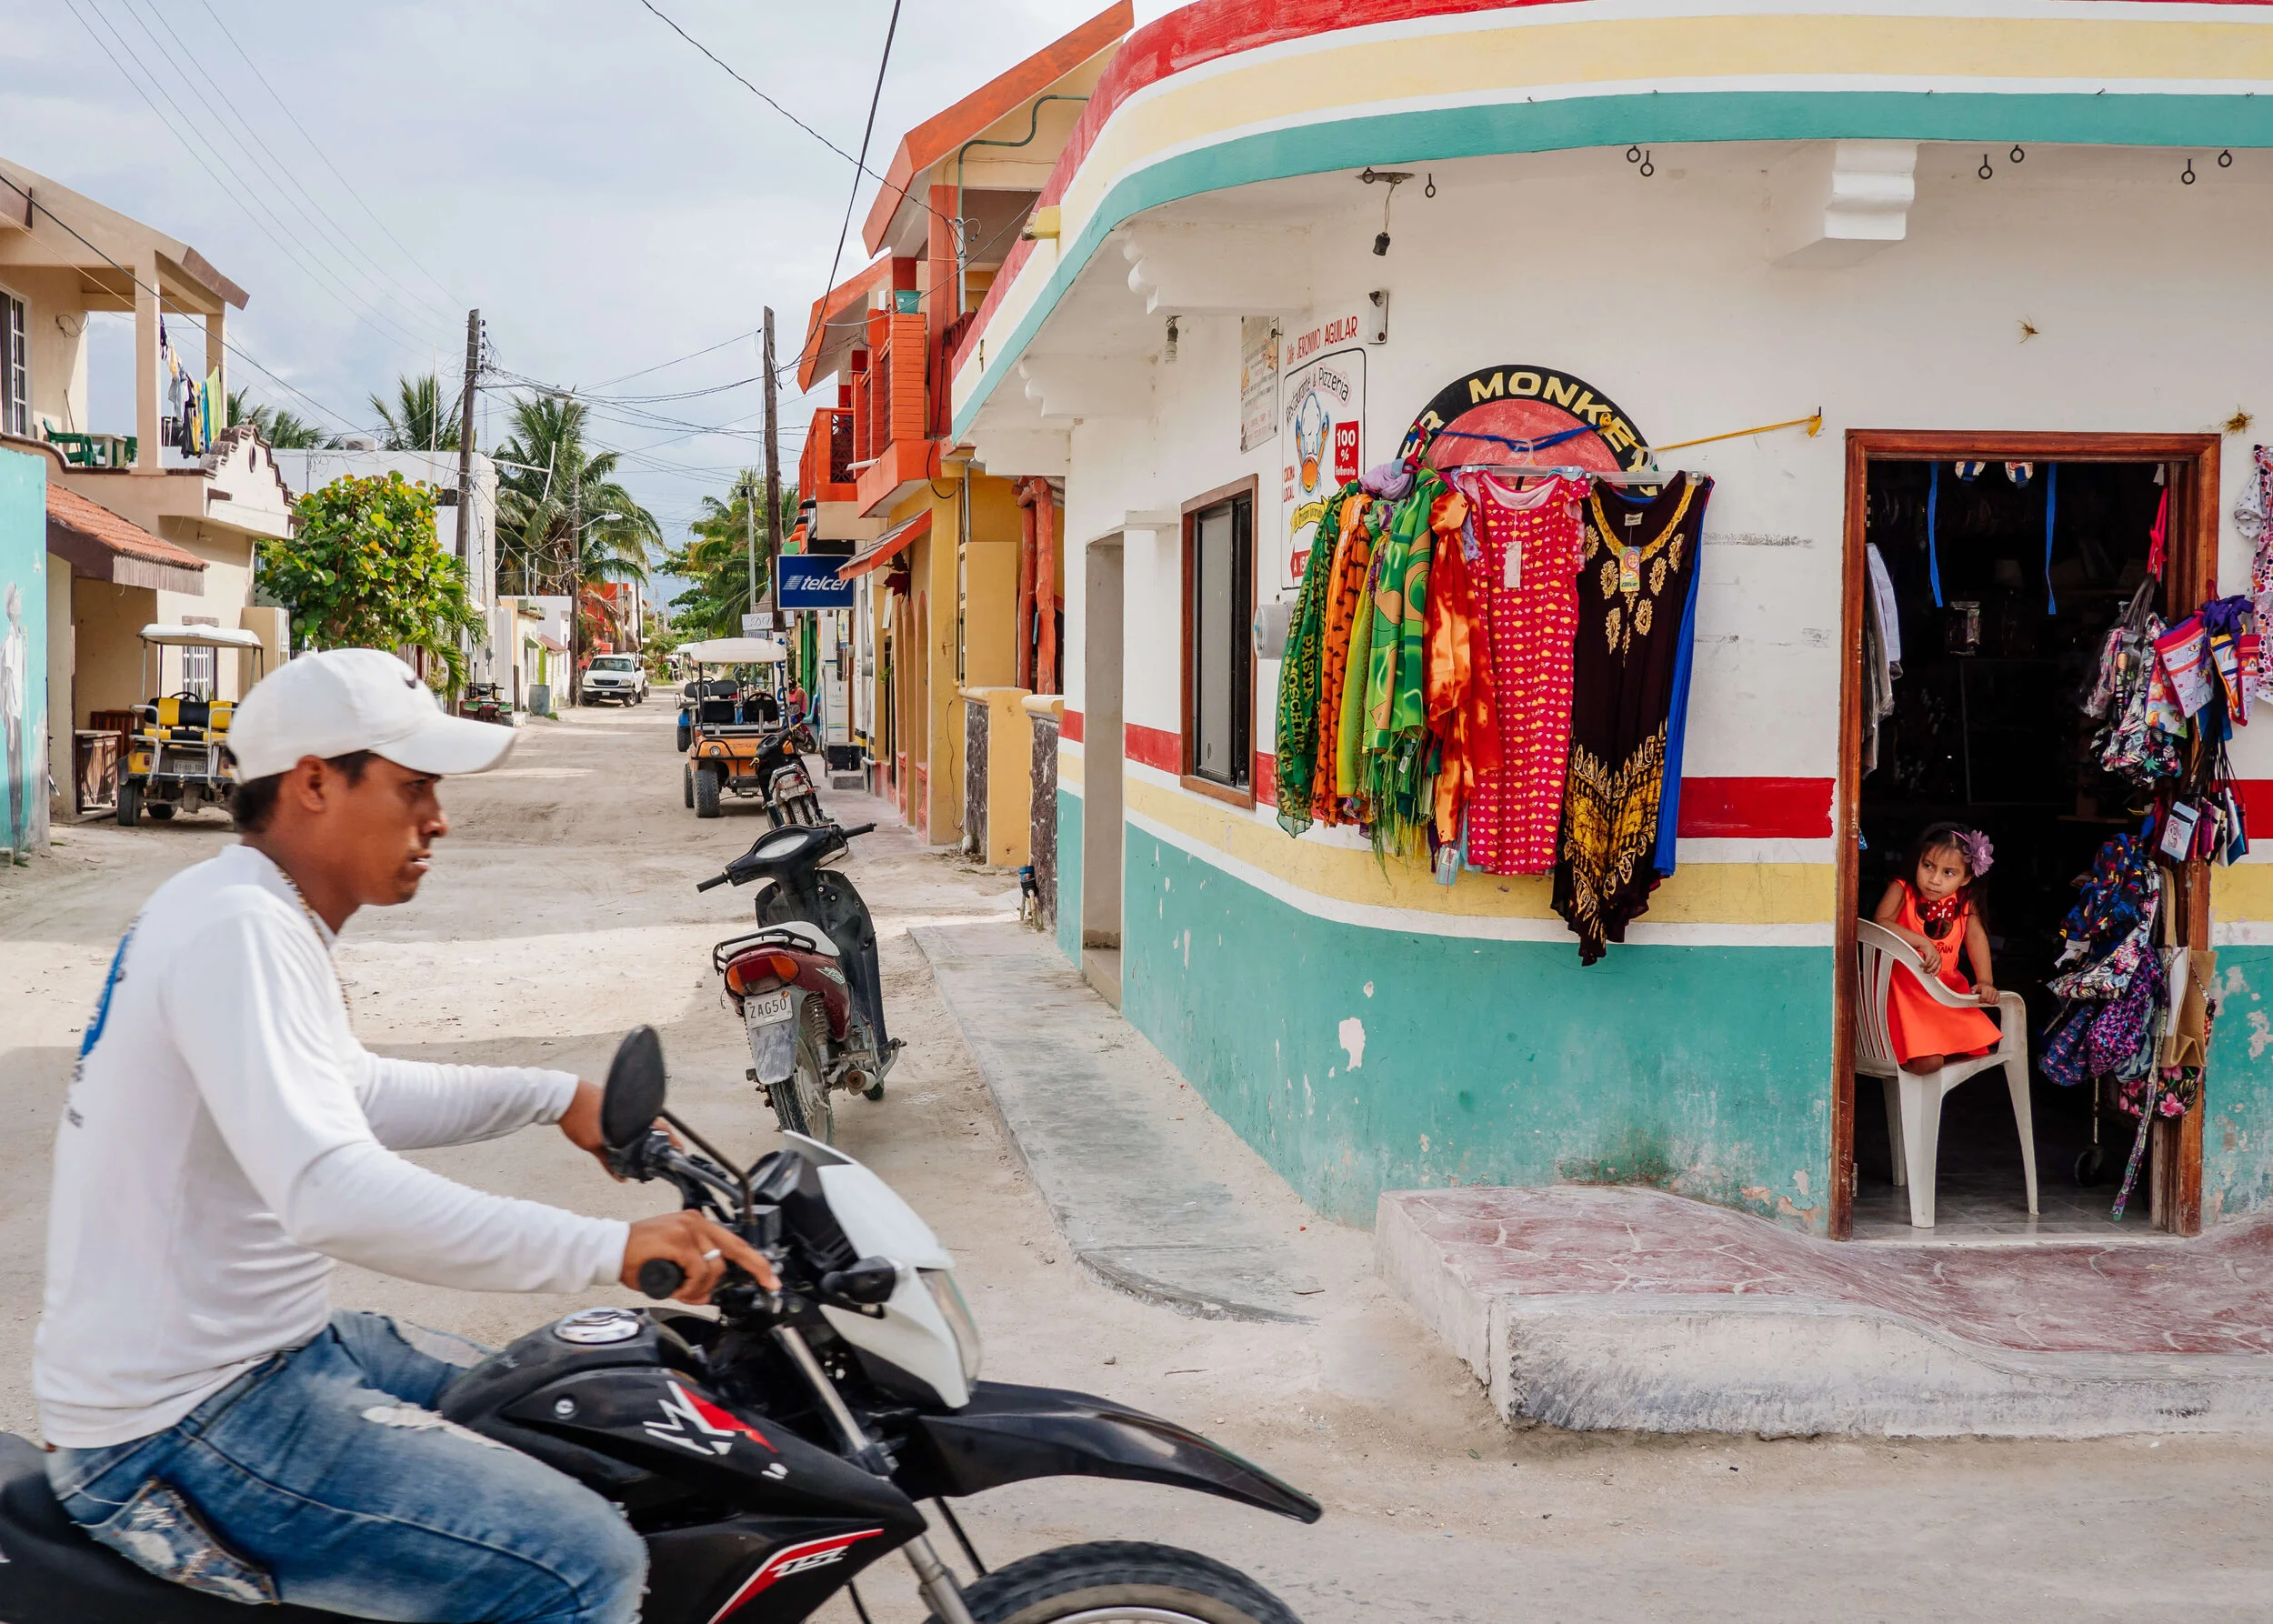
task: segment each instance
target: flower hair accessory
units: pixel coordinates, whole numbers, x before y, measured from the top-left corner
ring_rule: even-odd
[[[1955,840],[1964,854],[1973,877],[1978,878],[1988,872],[1993,862],[1993,847],[1986,834],[1977,830],[1959,831]]]

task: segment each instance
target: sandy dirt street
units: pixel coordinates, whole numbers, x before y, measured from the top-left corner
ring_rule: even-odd
[[[2273,1459],[2265,1449],[2210,1440],[1911,1444],[1572,1435],[1503,1429],[1464,1369],[1374,1279],[1368,1237],[1310,1216],[1243,1148],[1225,1150],[1219,1169],[1325,1286],[1310,1326],[1192,1320],[1117,1294],[1080,1271],[1010,1151],[907,927],[1007,910],[1013,886],[890,825],[862,841],[854,873],[879,918],[893,1028],[909,1043],[885,1100],[839,1105],[839,1142],[894,1182],[952,1248],[986,1336],[989,1376],[1101,1391],[1195,1425],[1318,1496],[1328,1513],[1315,1528],[1167,1489],[1068,1479],[1020,1487],[966,1503],[967,1525],[990,1561],[1084,1538],[1141,1538],[1190,1546],[1254,1571],[1311,1624],[1671,1619],[2260,1620],[2273,1610]],[[745,1082],[742,1033],[716,998],[707,947],[749,917],[747,893],[692,889],[765,826],[749,803],[710,823],[686,810],[666,703],[531,726],[506,769],[446,787],[455,827],[417,902],[353,921],[337,953],[358,1030],[375,1049],[426,1057],[563,1064],[598,1077],[621,1030],[644,1020],[664,1031],[679,1109],[736,1153],[772,1143],[771,1117]],[[49,1143],[75,1048],[119,933],[156,883],[232,838],[218,816],[129,830],[101,824],[64,830],[53,856],[0,877],[0,1426],[29,1429],[28,1354],[38,1311]],[[475,1185],[594,1211],[634,1217],[663,1208],[661,1187],[616,1187],[549,1129],[421,1159]],[[432,1290],[344,1270],[338,1298],[501,1342],[574,1305]],[[877,1619],[919,1618],[904,1567],[889,1562],[862,1586]],[[865,797],[824,791],[824,805],[847,823],[886,815]]]

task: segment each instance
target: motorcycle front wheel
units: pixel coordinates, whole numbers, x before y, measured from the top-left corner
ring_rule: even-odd
[[[976,1624],[1300,1624],[1296,1616],[1267,1590],[1236,1569],[1195,1552],[1145,1542],[1096,1542],[1046,1550],[996,1569],[965,1589],[964,1599]],[[935,1613],[926,1624],[940,1624]]]
[[[816,998],[804,1006],[796,1043],[793,1073],[786,1081],[771,1086],[767,1094],[783,1131],[801,1134],[824,1143],[834,1143],[833,1107],[822,1064],[826,1018]]]

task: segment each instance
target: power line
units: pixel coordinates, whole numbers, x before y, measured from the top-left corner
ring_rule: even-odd
[[[860,185],[860,174],[866,172],[866,161],[880,102],[881,92],[896,35],[901,0],[894,0],[875,84],[858,158],[855,161],[856,172],[848,193],[847,203],[830,270],[826,279],[820,301],[825,314],[828,295],[834,288]],[[802,352],[794,365],[801,369],[806,358]]]
[[[755,330],[737,334],[727,339],[685,356],[603,381],[593,387],[600,389],[695,359],[738,343],[756,336]]]
[[[155,300],[162,296],[159,289],[141,281],[137,274],[111,256],[50,208],[4,174],[0,174],[0,181],[24,198],[27,210],[35,208],[84,246],[129,279],[130,285],[150,292]],[[327,406],[271,370],[235,343],[225,338],[223,348],[334,421],[352,429],[361,425]]]
[[[224,35],[316,155],[397,250],[449,300],[453,307],[463,303],[401,243],[335,165],[240,45],[235,35],[214,11],[209,0],[199,0],[219,33]]]
[[[396,303],[402,311],[420,323],[446,317],[450,314],[401,283],[353,239],[283,161],[271,152],[235,105],[236,100],[218,83],[194,49],[175,29],[153,0],[141,2],[217,99],[215,110],[235,123],[235,130],[221,125],[247,156],[263,166],[276,183],[279,195],[311,225],[326,233],[334,244],[359,260],[404,297],[398,301],[375,281],[369,284],[379,297]],[[287,185],[315,211],[313,216],[293,201],[285,189]],[[148,25],[136,16],[137,25],[149,35]],[[358,266],[355,273],[369,282],[369,276]],[[253,143],[249,145],[236,135],[237,129]]]
[[[682,38],[756,96],[837,155],[853,164],[857,171],[886,184],[889,182],[866,167],[864,157],[854,157],[789,111],[693,36],[654,5],[652,0],[638,0],[641,5]],[[904,192],[904,197],[945,221],[954,222],[929,205]]]
[[[243,194],[229,185],[186,135],[169,120],[135,74],[128,71],[119,54],[106,46],[82,13],[76,0],[64,0],[65,5],[100,51],[113,63],[169,134],[221,192],[227,195],[290,263],[320,284],[325,293],[346,312],[371,326],[380,335],[416,356],[421,348],[431,348],[429,342],[420,340],[390,320],[381,321],[371,309],[357,310],[336,285],[322,278],[252,211]],[[195,123],[175,99],[96,5],[88,2],[125,55],[133,59],[136,69],[154,85],[185,125]],[[289,236],[289,228],[275,219],[276,226]]]

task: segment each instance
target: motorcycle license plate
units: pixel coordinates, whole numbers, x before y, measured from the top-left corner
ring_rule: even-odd
[[[746,1025],[752,1027],[786,1022],[791,1018],[791,996],[786,990],[746,997],[744,1007]]]

